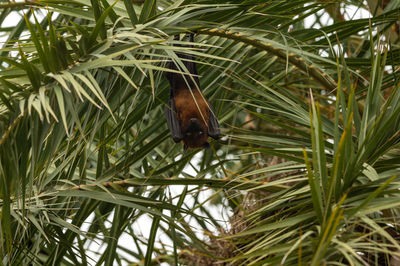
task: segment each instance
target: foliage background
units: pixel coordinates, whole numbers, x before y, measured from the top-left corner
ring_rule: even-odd
[[[0,74],[0,244],[1,264],[67,265],[160,264],[205,265],[221,261],[233,265],[274,264],[395,265],[400,255],[398,214],[400,202],[398,176],[400,164],[399,40],[400,0],[358,0],[194,1],[184,0],[64,1],[39,0],[0,3],[0,31],[6,39],[0,52],[1,67]],[[180,61],[174,52],[179,50],[196,55],[203,93],[212,102],[224,135],[221,140],[212,142],[211,150],[195,150],[182,154],[182,146],[171,141],[163,113],[170,89],[163,73],[167,60]],[[174,41],[172,36],[196,31],[195,48],[176,47],[172,44],[187,44],[186,39]],[[144,235],[138,234],[138,223],[145,216],[150,230]],[[367,18],[353,18],[358,9],[369,13]],[[216,215],[215,206],[225,214],[222,218]],[[11,18],[16,26],[7,26]]]

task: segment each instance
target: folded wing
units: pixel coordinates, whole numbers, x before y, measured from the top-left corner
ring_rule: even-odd
[[[209,120],[208,125],[208,135],[214,139],[219,139],[220,136],[220,134],[221,136],[219,123],[215,115],[215,113],[210,103],[208,103],[210,110]]]
[[[183,135],[178,119],[177,120],[176,110],[173,98],[169,98],[168,105],[165,109],[165,113],[167,121],[168,127],[170,130],[173,139],[176,143],[182,140],[183,139]]]

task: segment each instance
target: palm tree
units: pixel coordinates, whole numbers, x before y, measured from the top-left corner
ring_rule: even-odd
[[[1,50],[0,91],[0,243],[1,265],[90,265],[137,264],[206,265],[218,262],[233,265],[321,264],[350,265],[396,265],[399,261],[400,149],[399,33],[400,1],[357,0],[191,1],[152,0],[138,1],[36,0],[0,3],[0,19],[4,42]],[[182,151],[182,146],[171,141],[163,111],[169,96],[169,86],[164,74],[168,60],[181,63],[175,52],[183,51],[196,57],[202,91],[213,104],[224,138],[211,142],[211,149]],[[196,32],[194,48],[189,48],[184,35]],[[369,17],[353,17],[361,11]],[[174,40],[174,35],[180,35],[182,40]]]

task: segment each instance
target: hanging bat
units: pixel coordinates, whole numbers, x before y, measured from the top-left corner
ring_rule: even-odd
[[[170,97],[165,112],[168,126],[171,132],[172,138],[176,143],[183,140],[185,152],[189,148],[209,148],[208,137],[216,139],[220,138],[220,133],[219,124],[211,105],[208,101],[206,101],[199,88],[200,85],[196,65],[194,62],[195,58],[191,55],[180,53],[176,53],[186,68],[186,70],[182,68],[179,64],[172,61],[168,63],[168,69],[175,70],[187,73],[181,74],[170,72],[166,72],[166,76],[170,84]],[[190,41],[193,42],[194,35],[190,33]],[[174,40],[178,40],[180,36],[176,35]]]

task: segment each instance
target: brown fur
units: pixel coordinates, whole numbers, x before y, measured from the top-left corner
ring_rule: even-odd
[[[182,130],[184,134],[188,126],[190,119],[196,118],[199,122],[202,128],[204,133],[196,138],[184,136],[183,142],[187,147],[192,148],[196,148],[203,147],[207,143],[208,135],[208,125],[206,121],[209,121],[209,108],[206,102],[202,96],[198,89],[195,88],[190,90],[185,88],[185,89],[176,90],[174,97],[176,112],[178,115],[178,119],[182,124]]]

